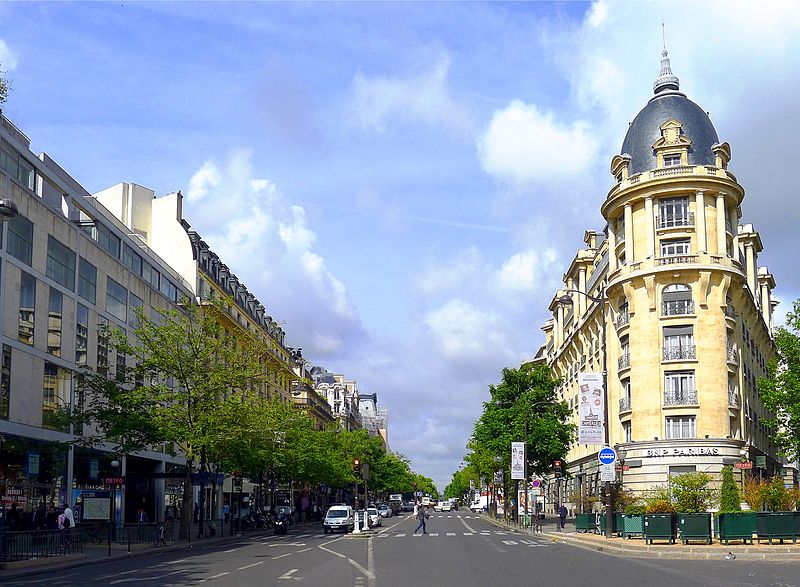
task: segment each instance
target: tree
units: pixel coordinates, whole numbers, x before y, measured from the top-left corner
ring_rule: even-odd
[[[742,497],[743,501],[748,504],[751,510],[756,511],[763,511],[764,507],[764,498],[766,487],[766,482],[752,476],[747,476],[743,484]]]
[[[9,88],[9,84],[5,76],[5,72],[0,68],[0,107],[6,102]]]
[[[117,331],[99,333],[109,337],[109,353],[132,357],[134,366],[111,373],[87,371],[82,373],[83,411],[76,417],[90,429],[79,442],[93,444],[111,441],[119,454],[129,454],[162,442],[171,443],[185,459],[186,467],[180,535],[187,538],[192,514],[192,472],[195,462],[199,460],[202,475],[206,470],[207,456],[219,457],[217,447],[230,444],[230,439],[253,438],[253,419],[248,417],[250,406],[264,384],[264,364],[268,351],[266,343],[253,333],[242,332],[232,337],[222,328],[214,310],[192,305],[179,310],[160,310],[157,320],[151,320],[137,309],[137,325],[129,336]]]
[[[776,328],[775,339],[778,355],[768,363],[768,377],[759,379],[757,383],[763,405],[777,416],[770,424],[774,429],[773,440],[782,448],[781,453],[790,460],[797,460],[800,456],[800,299],[793,301],[792,310],[787,314],[785,327]]]
[[[734,479],[733,470],[732,466],[725,466],[722,471],[722,484],[720,492],[720,513],[731,513],[741,511],[739,488]]]
[[[709,485],[712,479],[707,473],[697,472],[692,473],[686,473],[671,477],[672,495],[674,499],[676,508],[678,512],[687,513],[697,513],[706,512],[711,505],[713,499],[713,495]]]

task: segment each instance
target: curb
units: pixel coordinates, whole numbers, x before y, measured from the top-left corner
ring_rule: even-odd
[[[650,546],[635,547],[631,548],[623,545],[608,543],[599,543],[581,538],[577,533],[566,534],[549,532],[535,533],[508,525],[486,516],[487,521],[497,526],[514,533],[535,536],[544,536],[555,542],[575,547],[626,558],[637,558],[681,560],[722,560],[731,551],[737,559],[775,561],[800,560],[800,548],[796,551],[750,552],[747,548],[740,550],[735,547],[740,545],[732,545],[731,550],[700,551],[694,550],[693,546],[683,547],[691,549],[686,551],[680,550],[673,551],[658,549],[654,549]]]
[[[85,557],[68,561],[55,560],[51,563],[46,563],[19,570],[0,570],[0,583],[28,576],[63,570],[143,557],[155,554],[175,552],[192,549],[196,545],[212,545],[230,542],[237,540],[245,540],[251,536],[261,536],[267,533],[271,535],[271,531],[263,530],[261,531],[253,531],[247,535],[233,536],[223,536],[213,539],[207,539],[200,541],[174,543],[168,546],[154,547],[128,552],[114,554],[98,558],[89,558]],[[294,523],[293,528],[304,527],[308,524],[304,523],[301,527]]]

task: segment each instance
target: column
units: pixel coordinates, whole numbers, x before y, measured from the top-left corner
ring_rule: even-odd
[[[608,231],[608,250],[609,274],[617,269],[617,262],[615,250],[616,248],[616,236],[615,232],[616,228],[616,220],[609,220]]]
[[[625,254],[626,264],[631,265],[634,261],[634,234],[633,225],[632,208],[631,204],[626,204],[624,209],[625,227]]]
[[[733,235],[732,246],[732,250],[731,255],[733,259],[739,260],[739,249],[738,226],[739,217],[738,216],[737,209],[733,208],[730,212],[730,218]]]
[[[760,300],[762,316],[766,325],[769,326],[771,317],[770,304],[770,298],[769,287],[767,282],[762,282],[760,285]]]
[[[725,206],[725,192],[721,192],[717,195],[716,202],[717,237],[717,254],[722,256],[726,255],[726,234],[725,217],[726,219]]]
[[[653,205],[653,199],[652,195],[648,195],[645,199],[646,232],[647,257],[651,258],[655,257],[655,231]]]
[[[560,348],[561,345],[564,339],[563,334],[564,312],[562,304],[558,303],[556,310],[556,316],[555,339],[555,349]]]
[[[696,201],[695,223],[697,239],[697,247],[699,253],[705,253],[708,251],[706,231],[705,210],[705,195],[702,190],[698,190],[695,195]]]
[[[586,267],[582,265],[579,269],[579,277],[578,288],[581,292],[586,293]],[[587,297],[580,295],[578,297],[579,310],[579,314],[582,315],[586,312]]]
[[[756,273],[755,268],[755,258],[754,245],[751,239],[745,243],[746,265],[745,269],[746,273],[748,286],[755,302],[758,303],[758,292],[756,288],[756,281],[755,277]]]

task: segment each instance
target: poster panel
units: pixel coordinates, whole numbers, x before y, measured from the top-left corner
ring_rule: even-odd
[[[582,444],[603,444],[605,439],[605,430],[604,426],[605,412],[602,373],[587,373],[583,372],[578,374],[579,392],[579,419],[578,442]]]
[[[512,449],[511,460],[511,480],[525,480],[525,442],[511,442]]]

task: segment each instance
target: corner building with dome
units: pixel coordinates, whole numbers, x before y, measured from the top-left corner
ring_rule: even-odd
[[[619,154],[611,159],[612,186],[600,209],[607,226],[602,232],[585,231],[585,248],[578,250],[550,304],[552,316],[543,327],[547,341],[537,355],[563,381],[558,395],[571,406],[576,425],[580,408],[579,372],[602,373],[604,347],[606,351],[608,438],[623,458],[616,477],[626,489],[638,492],[669,484],[669,476],[689,472],[706,472],[719,481],[723,466],[748,461],[764,465],[763,476],[781,475],[788,484],[797,484],[797,464],[782,461],[770,439],[756,383],[776,351],[773,335],[774,277],[757,261],[763,245],[757,231],[742,219],[741,206],[746,192],[729,169],[731,147],[720,139],[707,113],[681,92],[665,49],[653,96],[631,123]],[[575,444],[567,457],[569,476],[549,482],[544,500],[547,512],[556,509],[559,489],[566,502],[579,491],[603,498],[597,455],[602,445]]]

